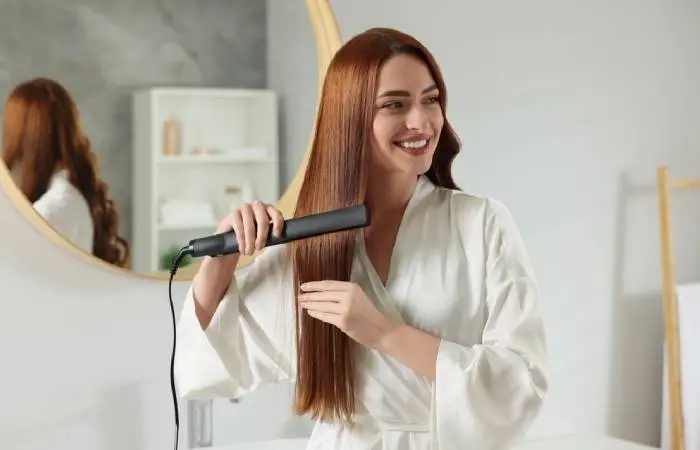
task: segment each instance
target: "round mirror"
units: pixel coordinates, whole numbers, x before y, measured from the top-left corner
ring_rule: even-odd
[[[116,271],[158,278],[167,277],[174,254],[192,239],[212,234],[223,216],[242,203],[256,199],[277,205],[287,218],[292,215],[303,174],[316,111],[286,100],[285,93],[302,90],[317,97],[327,64],[341,41],[328,0],[289,1],[285,13],[268,14],[265,2],[250,0],[202,7],[195,3],[178,3],[178,8],[144,8],[137,17],[103,13],[89,8],[67,8],[57,4],[26,16],[21,8],[13,13],[13,25],[40,30],[41,46],[35,41],[17,41],[4,55],[7,72],[0,66],[0,95],[3,99],[0,186],[20,212],[43,234],[73,254]],[[176,279],[189,279],[194,275],[199,261],[184,260]],[[241,267],[251,262],[251,258],[241,258]]]

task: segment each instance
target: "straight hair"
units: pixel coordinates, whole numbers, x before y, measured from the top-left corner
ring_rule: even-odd
[[[316,129],[294,216],[298,217],[355,205],[367,204],[367,189],[377,85],[381,69],[390,58],[398,54],[414,55],[427,66],[441,94],[439,102],[444,115],[446,108],[446,88],[441,72],[432,54],[416,39],[404,33],[389,28],[372,28],[354,37],[342,46],[330,62],[323,84]],[[310,316],[296,303],[297,372],[296,377],[295,410],[297,414],[310,414],[313,419],[350,424],[356,409],[356,384],[354,342],[338,328]],[[356,229],[293,242],[290,246],[295,293],[302,283],[321,280],[349,281],[355,249]],[[460,148],[460,142],[446,118],[430,168],[425,175],[437,186],[457,189],[451,174],[451,165]]]

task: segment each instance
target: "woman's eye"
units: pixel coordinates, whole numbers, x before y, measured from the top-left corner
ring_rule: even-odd
[[[394,109],[402,107],[400,102],[389,102],[391,103],[387,103],[382,107],[389,109]]]

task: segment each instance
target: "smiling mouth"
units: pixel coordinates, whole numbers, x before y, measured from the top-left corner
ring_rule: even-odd
[[[421,139],[415,139],[411,140],[397,141],[393,142],[394,145],[399,148],[403,151],[410,154],[421,154],[428,150],[429,138],[425,138]]]

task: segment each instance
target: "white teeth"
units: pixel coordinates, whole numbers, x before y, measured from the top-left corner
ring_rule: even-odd
[[[424,147],[427,143],[427,140],[423,139],[424,140],[416,141],[404,141],[399,143],[400,146],[404,148],[420,148]]]

